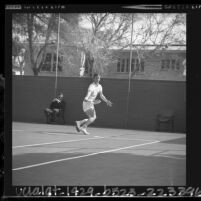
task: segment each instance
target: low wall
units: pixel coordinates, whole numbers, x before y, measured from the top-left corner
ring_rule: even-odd
[[[104,95],[113,102],[113,107],[107,107],[104,102],[96,106],[97,119],[92,126],[105,127],[124,128],[155,131],[156,125],[156,115],[160,110],[168,108],[175,110],[175,132],[186,132],[186,83],[175,81],[131,80],[131,84],[129,97],[128,101],[128,79],[114,79],[102,78],[100,83],[102,84]],[[43,112],[44,108],[48,107],[54,95],[55,81],[55,77],[31,76],[13,76],[12,85],[12,101],[13,121],[45,123],[45,117]],[[82,101],[87,92],[87,88],[91,81],[89,78],[69,77],[59,77],[57,84],[58,91],[62,91],[64,95],[66,103],[66,109],[65,113],[66,121],[68,125],[74,124],[74,121],[85,118],[85,116],[82,110]]]

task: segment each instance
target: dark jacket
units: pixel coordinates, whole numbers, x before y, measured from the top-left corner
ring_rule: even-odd
[[[65,104],[64,100],[61,101],[56,98],[54,99],[53,99],[50,105],[50,109],[63,109],[65,105]]]

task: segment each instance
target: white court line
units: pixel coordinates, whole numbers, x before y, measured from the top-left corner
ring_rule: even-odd
[[[96,138],[91,138],[85,139],[75,140],[61,141],[55,142],[43,143],[37,144],[25,145],[13,146],[13,149],[19,148],[30,147],[38,146],[43,145],[55,144],[60,143],[64,143],[78,141],[83,141],[92,139],[103,138],[117,139],[124,140],[136,140],[149,141],[153,141],[153,140],[137,139],[122,138],[118,138],[114,137],[115,138],[111,137],[108,137],[94,136]]]
[[[46,131],[31,131],[32,132],[40,132],[39,134],[41,134],[41,133],[42,132],[42,134],[43,134],[46,135],[44,134],[51,135],[56,135],[54,134],[59,135],[65,135],[65,136],[68,134],[64,133],[58,133],[61,132],[65,132],[63,130],[61,131],[48,131],[50,130]],[[23,132],[27,130],[25,130],[13,130],[13,132]],[[29,133],[27,134],[31,134],[31,135],[33,134]],[[20,133],[23,134],[25,133]]]
[[[19,170],[26,169],[39,166],[45,165],[58,162],[70,160],[80,158],[96,155],[100,154],[105,153],[113,152],[125,149],[127,149],[131,148],[145,145],[152,144],[160,142],[161,141],[155,141],[151,142],[142,144],[134,145],[126,147],[124,147],[116,149],[109,150],[98,152],[93,153],[79,156],[71,157],[57,160],[41,163],[36,164],[22,167],[11,169],[14,171]]]
[[[25,130],[11,130],[15,132],[17,131],[21,131],[20,132]]]
[[[156,156],[163,157],[175,159],[185,160],[185,158],[173,157],[174,156],[162,155],[153,155]]]
[[[140,139],[130,138],[125,138],[111,137],[104,137],[107,138],[115,139],[124,140],[135,140],[148,141],[153,141],[153,139],[151,140]]]
[[[56,144],[61,143],[73,142],[80,141],[91,140],[92,139],[103,138],[105,137],[98,137],[94,138],[90,138],[77,140],[73,140],[63,141],[53,142],[45,143],[35,144],[25,145],[13,146],[13,149],[27,147],[39,146],[44,145]]]

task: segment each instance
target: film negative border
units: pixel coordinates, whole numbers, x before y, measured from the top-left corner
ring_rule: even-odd
[[[124,186],[69,186],[59,186],[53,185],[55,186],[17,186],[13,188],[13,196],[16,197],[53,197],[109,197],[165,197],[201,197],[201,190],[199,187],[195,187],[177,186],[178,187],[170,186],[160,187],[156,186],[150,187],[146,187]]]

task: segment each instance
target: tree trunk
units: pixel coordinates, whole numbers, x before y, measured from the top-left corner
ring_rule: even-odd
[[[86,53],[85,66],[86,67],[84,68],[88,70],[88,74],[91,78],[92,74],[90,74],[90,70],[91,71],[95,70],[93,69],[94,67],[94,58],[91,52],[89,51],[87,52]]]
[[[36,66],[36,64],[34,60],[34,56],[33,43],[33,26],[34,14],[27,14],[27,18],[28,36],[29,47],[30,55],[30,59],[31,67],[35,76],[39,75],[38,74],[38,70]]]
[[[39,72],[45,60],[46,51],[48,43],[52,30],[52,25],[54,18],[55,18],[53,14],[52,14],[50,18],[49,19],[47,31],[46,36],[45,43],[44,45],[39,52],[38,57],[37,55],[37,59],[42,52],[43,52],[41,61],[41,65],[39,65],[38,70]]]

